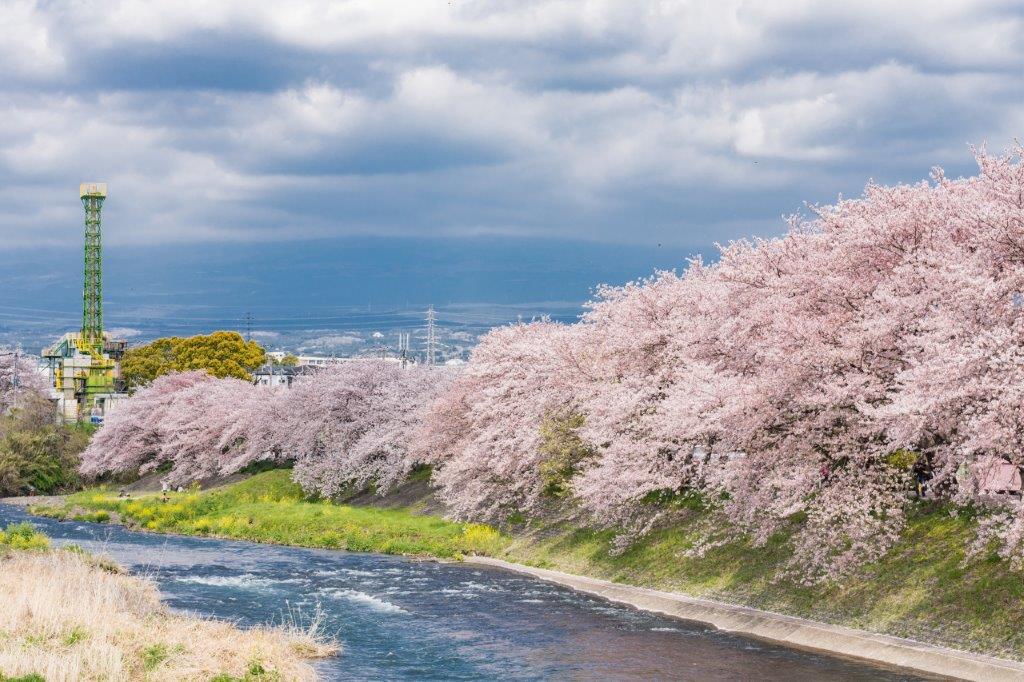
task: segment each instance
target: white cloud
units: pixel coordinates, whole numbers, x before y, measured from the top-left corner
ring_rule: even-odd
[[[0,6],[0,24],[13,28],[0,51],[0,236],[6,246],[66,240],[80,230],[75,188],[84,179],[110,182],[107,235],[111,244],[285,239],[343,234],[508,234],[658,241],[710,241],[799,207],[801,199],[827,200],[868,178],[916,179],[933,164],[969,164],[967,143],[987,141],[997,149],[1020,137],[1024,12],[1003,1],[811,2],[552,0],[453,2],[445,0],[363,0],[280,3],[122,0],[108,3],[39,3],[17,0]],[[203,61],[198,76],[189,67],[199,54]],[[239,58],[239,44],[260,47]]]
[[[835,123],[842,115],[842,111],[830,93],[811,99],[801,99],[764,108],[754,107],[745,111],[736,122],[736,149],[744,155],[808,160],[825,160],[837,158],[841,153],[839,144],[824,145],[806,140],[824,128],[833,128]]]
[[[52,32],[46,15],[33,0],[8,0],[0,4],[0,26],[4,27],[0,43],[0,74],[6,73],[6,77],[34,77],[47,78],[61,72],[65,65],[65,57]]]

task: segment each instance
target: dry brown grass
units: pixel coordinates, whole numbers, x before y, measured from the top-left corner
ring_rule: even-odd
[[[312,633],[270,628],[241,629],[231,624],[172,613],[161,603],[156,587],[148,581],[107,570],[88,557],[67,551],[9,552],[5,556],[0,548],[0,674],[14,677],[36,673],[49,682],[85,680],[209,680],[221,674],[248,680],[312,680],[316,677],[307,659],[334,654],[336,649]]]

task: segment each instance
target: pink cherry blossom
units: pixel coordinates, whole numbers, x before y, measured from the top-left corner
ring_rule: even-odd
[[[889,187],[869,183],[862,198],[816,208],[810,218],[794,218],[785,237],[734,242],[722,248],[717,264],[692,263],[683,274],[665,273],[621,287],[604,287],[579,323],[567,326],[542,323],[499,329],[484,338],[463,375],[428,418],[442,496],[458,515],[496,517],[533,509],[543,493],[536,474],[543,463],[537,432],[543,419],[567,410],[584,418],[579,432],[595,453],[570,482],[579,504],[605,523],[645,527],[637,519],[658,511],[642,501],[650,492],[695,490],[717,500],[736,526],[762,543],[795,512],[808,518],[795,542],[795,563],[809,579],[833,577],[885,552],[900,535],[913,478],[911,466],[924,473],[923,495],[962,503],[978,499],[978,458],[991,457],[1020,466],[1024,444],[1024,171],[1019,150],[1002,158],[978,151],[979,176],[952,181],[936,170],[933,182]],[[1024,513],[1016,497],[984,500],[1006,510],[1003,539],[1020,551]]]
[[[295,464],[295,477],[310,494],[335,495],[351,484],[357,490],[373,483],[382,493],[404,478],[417,463],[410,452],[424,412],[451,380],[451,372],[442,368],[402,368],[377,360],[350,362],[298,378],[293,388],[255,386],[236,378],[216,379],[201,371],[164,375],[114,409],[83,455],[82,474],[95,477],[106,474],[147,473],[167,465],[166,480],[178,484],[234,473],[259,460]]]
[[[374,483],[383,492],[403,479],[417,463],[430,463],[439,496],[457,517],[502,520],[558,502],[585,513],[591,521],[638,533],[653,526],[663,509],[651,498],[680,493],[698,493],[756,543],[762,543],[799,514],[792,569],[805,582],[834,578],[886,553],[900,537],[912,496],[984,508],[975,551],[995,542],[1003,555],[1024,563],[1024,504],[1004,489],[1017,486],[1024,452],[1024,170],[1019,147],[1003,157],[976,151],[979,175],[953,180],[936,169],[930,182],[891,186],[869,183],[861,197],[813,208],[809,216],[792,218],[785,236],[730,242],[713,265],[695,259],[681,273],[665,272],[619,287],[601,287],[578,323],[560,324],[546,320],[497,328],[486,334],[459,375],[421,368],[405,370],[379,363],[354,363],[298,383],[291,391],[269,391],[191,373],[163,378],[131,399],[100,432],[86,454],[85,472],[147,470],[170,461],[174,477],[188,478],[230,472],[256,460],[295,461],[295,478],[310,492],[330,496]],[[553,466],[544,428],[554,421],[582,445],[578,459],[557,469],[566,479],[554,500],[548,476]],[[990,484],[997,468],[1002,487]]]

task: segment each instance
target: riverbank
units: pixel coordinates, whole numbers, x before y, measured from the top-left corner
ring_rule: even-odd
[[[307,659],[335,654],[336,648],[310,634],[265,627],[242,630],[227,622],[207,620],[170,612],[161,602],[157,588],[148,581],[120,573],[114,565],[75,551],[49,549],[46,538],[24,526],[0,531],[0,637],[0,679],[45,680],[49,682],[122,679],[230,681],[267,680],[314,680],[315,674]]]
[[[374,553],[338,552],[210,538],[137,532],[118,526],[35,518],[38,527],[58,541],[106,552],[133,573],[143,574],[160,587],[162,600],[171,608],[184,609],[249,627],[279,620],[281,612],[293,607],[301,616],[320,603],[321,629],[343,644],[344,655],[314,663],[321,679],[400,680],[443,679],[561,680],[566,679],[637,681],[690,679],[717,682],[741,680],[873,680],[879,682],[920,682],[931,678],[851,659],[817,654],[725,632],[701,624],[619,605],[510,571],[454,561],[421,561]],[[0,503],[0,525],[27,519],[23,510]]]
[[[893,666],[945,676],[988,682],[1014,681],[1024,679],[1024,663],[975,654],[894,637],[867,632],[754,609],[627,585],[518,564],[487,557],[472,557],[467,560],[475,564],[503,568],[636,608],[712,625],[721,630],[749,635],[787,645],[888,664]]]
[[[140,530],[248,540],[258,542],[306,547],[452,559],[468,554],[496,554],[506,540],[496,531],[486,525],[450,522],[436,516],[418,514],[408,508],[383,509],[334,504],[327,501],[307,501],[300,487],[291,481],[289,470],[275,470],[257,474],[245,480],[205,492],[169,493],[166,501],[156,493],[121,498],[111,490],[95,490],[71,495],[56,503],[27,504],[34,513],[54,518],[69,518],[97,522],[116,522]]]
[[[682,599],[708,600],[727,608],[756,609],[763,612],[1001,658],[1024,660],[1024,577],[995,555],[968,558],[963,551],[973,534],[972,519],[952,516],[942,508],[919,508],[911,514],[908,529],[899,545],[886,557],[839,584],[805,586],[784,575],[790,554],[787,532],[775,534],[766,546],[754,547],[747,540],[722,533],[722,540],[697,552],[697,542],[710,531],[724,531],[713,513],[697,506],[674,508],[670,521],[622,551],[614,551],[614,533],[577,527],[567,516],[521,522],[502,535],[484,525],[452,523],[417,511],[436,508],[423,482],[414,482],[393,498],[357,497],[358,506],[306,501],[284,471],[270,471],[215,491],[172,495],[168,503],[153,495],[126,501],[108,492],[89,492],[70,497],[64,505],[36,511],[50,516],[121,522],[145,530],[246,539],[261,542],[457,559],[465,555],[483,555],[522,565],[680,595]]]

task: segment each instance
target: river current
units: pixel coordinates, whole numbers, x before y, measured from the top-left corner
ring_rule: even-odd
[[[59,544],[75,543],[92,552],[108,555],[133,572],[156,581],[170,607],[249,625],[281,622],[286,612],[308,617],[319,608],[325,614],[324,629],[342,642],[341,656],[316,664],[323,680],[695,680],[910,680],[929,679],[853,661],[792,649],[722,632],[698,624],[638,611],[504,570],[380,555],[283,547],[244,542],[139,533],[116,526],[35,518],[12,506],[0,505],[0,526],[28,519]]]

